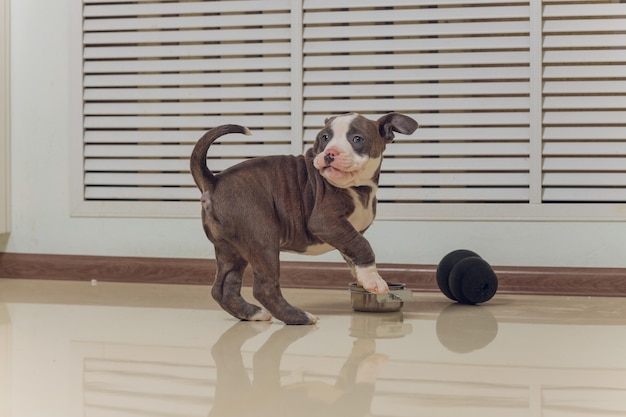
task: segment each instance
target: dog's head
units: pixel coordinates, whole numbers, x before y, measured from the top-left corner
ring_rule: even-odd
[[[317,135],[312,151],[314,158],[313,163],[323,177],[336,187],[343,188],[377,183],[383,152],[387,143],[393,142],[395,132],[406,134],[412,134],[418,126],[417,122],[408,116],[397,113],[389,113],[374,121],[355,113],[337,116],[326,119],[325,126]]]

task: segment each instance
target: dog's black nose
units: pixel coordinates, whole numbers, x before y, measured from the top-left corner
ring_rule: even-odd
[[[330,153],[326,153],[324,157],[324,161],[328,164],[331,164],[335,159],[335,158],[334,154]]]

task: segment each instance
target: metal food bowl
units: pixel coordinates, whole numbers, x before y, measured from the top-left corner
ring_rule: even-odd
[[[404,304],[401,298],[391,297],[380,297],[376,294],[367,291],[357,283],[354,282],[349,284],[349,289],[351,296],[352,307],[354,311],[365,312],[395,312],[400,310]],[[402,290],[406,288],[405,284],[397,283],[388,283],[391,295],[393,291]]]

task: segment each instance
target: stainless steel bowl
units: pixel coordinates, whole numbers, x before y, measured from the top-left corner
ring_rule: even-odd
[[[404,304],[402,300],[398,299],[389,300],[388,296],[385,301],[379,301],[379,297],[375,294],[368,292],[361,286],[358,283],[354,282],[350,284],[349,289],[351,296],[352,307],[354,311],[365,312],[395,312],[400,310]],[[390,291],[399,290],[403,290],[406,288],[405,284],[397,283],[388,283]]]

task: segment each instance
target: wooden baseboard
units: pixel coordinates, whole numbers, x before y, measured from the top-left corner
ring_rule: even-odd
[[[197,259],[91,256],[0,253],[0,278],[56,280],[126,282],[211,285],[215,273],[215,261]],[[600,296],[626,296],[626,268],[576,268],[554,267],[495,267],[493,267],[499,279],[499,293],[555,295]],[[346,289],[352,279],[346,266],[341,263],[295,262],[283,262],[281,273],[281,286],[290,288]],[[412,290],[429,292],[438,291],[435,277],[436,265],[390,264],[378,264],[379,271],[387,281],[404,283]],[[248,271],[243,285],[251,285],[253,279]]]

